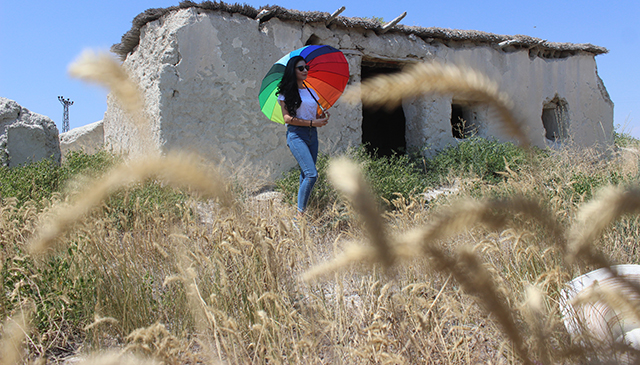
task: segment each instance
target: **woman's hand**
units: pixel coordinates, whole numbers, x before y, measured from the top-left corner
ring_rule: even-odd
[[[328,122],[330,116],[328,111],[325,111],[325,112],[319,115],[318,118],[314,119],[312,123],[312,126],[315,127],[321,127],[325,126]]]
[[[328,112],[324,112],[319,118],[313,120],[311,124],[312,124],[313,127],[321,127],[325,126],[328,122],[329,118],[329,116]]]

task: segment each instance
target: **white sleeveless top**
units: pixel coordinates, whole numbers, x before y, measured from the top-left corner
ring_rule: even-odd
[[[300,106],[296,112],[296,117],[301,119],[310,120],[316,119],[317,111],[318,106],[316,102],[310,94],[311,91],[317,100],[318,96],[317,94],[313,89],[309,88],[298,89],[302,101]],[[284,101],[284,95],[280,94],[278,97],[278,101]]]

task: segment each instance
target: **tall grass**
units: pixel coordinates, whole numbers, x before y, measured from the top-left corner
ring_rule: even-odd
[[[81,363],[287,363],[315,364],[426,363],[593,363],[634,359],[635,351],[628,346],[584,336],[576,340],[564,328],[559,308],[559,291],[569,279],[601,265],[637,262],[640,257],[634,245],[640,230],[635,216],[637,193],[633,188],[611,188],[591,197],[575,186],[576,176],[597,176],[580,182],[595,192],[611,182],[633,185],[638,179],[637,162],[621,155],[604,156],[572,149],[521,156],[515,147],[494,144],[509,156],[488,175],[475,169],[441,171],[439,181],[460,180],[460,191],[454,196],[440,197],[426,204],[420,195],[424,185],[408,182],[409,189],[385,196],[392,209],[381,210],[378,198],[384,189],[401,190],[391,183],[367,178],[368,165],[377,161],[327,161],[330,179],[343,204],[326,204],[294,227],[295,208],[287,203],[252,199],[250,191],[230,188],[221,172],[185,155],[157,156],[120,160],[85,180],[75,179],[72,188],[21,200],[4,196],[0,202],[2,364],[61,360],[75,355]],[[136,199],[124,198],[127,214],[116,213],[111,199],[146,184],[158,187],[140,191]],[[400,177],[415,165],[399,163],[388,167],[390,175]],[[488,86],[487,99],[510,106],[504,96]],[[468,78],[469,72],[444,72],[452,86],[456,75]],[[349,221],[344,225],[325,224],[338,219]],[[482,93],[479,82],[472,91]],[[83,160],[90,166],[93,156]]]

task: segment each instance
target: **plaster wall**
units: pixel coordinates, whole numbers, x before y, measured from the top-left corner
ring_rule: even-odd
[[[191,9],[183,9],[143,27],[138,48],[126,58],[124,65],[138,82],[145,96],[145,111],[152,134],[151,146],[163,152],[178,150],[194,152],[206,159],[234,164],[250,163],[271,172],[274,177],[294,166],[295,162],[286,145],[286,127],[268,120],[260,111],[257,97],[262,79],[273,63],[285,53],[302,46],[302,27],[274,19],[261,28],[257,21],[238,14],[211,12],[206,13]],[[361,129],[361,108],[338,103],[332,108],[330,125],[321,130],[320,148],[324,153],[360,143]],[[115,150],[133,153],[141,152],[141,137],[111,95],[104,121],[105,142]],[[360,56],[347,55],[353,80],[359,81]]]
[[[346,55],[350,68],[350,83],[360,82],[361,62],[374,60],[393,61],[402,64],[436,59],[442,62],[469,66],[499,81],[503,89],[511,96],[523,118],[533,143],[542,147],[546,144],[541,117],[543,104],[557,95],[569,104],[571,138],[580,145],[611,142],[613,106],[597,74],[594,56],[587,53],[560,59],[529,58],[527,50],[507,53],[490,47],[475,46],[452,48],[409,35],[392,32],[380,35],[372,31],[357,28],[331,29],[320,23],[285,22],[275,18],[263,23],[241,15],[222,12],[208,12],[191,8],[176,11],[143,27],[138,48],[126,58],[124,65],[139,82],[144,93],[152,147],[163,152],[176,149],[194,152],[209,160],[226,161],[235,165],[248,163],[276,177],[296,164],[286,145],[286,127],[269,121],[260,111],[257,97],[262,79],[274,62],[288,52],[303,46],[309,39],[341,49]],[[425,96],[417,99],[404,101],[407,146],[439,149],[456,142],[451,133],[451,96]],[[345,104],[340,99],[332,109],[330,123],[319,131],[321,152],[330,153],[361,143],[362,106]],[[105,142],[114,149],[131,152],[141,151],[141,138],[113,99],[109,97],[104,122]],[[481,135],[507,139],[485,106],[476,106]]]
[[[569,114],[569,141],[582,146],[600,145],[605,146],[612,143],[613,123],[613,105],[597,72],[597,68],[594,56],[585,54],[559,59],[530,58],[527,51],[505,53],[489,47],[454,49],[440,46],[435,52],[435,58],[442,62],[466,66],[481,72],[499,82],[501,90],[509,95],[515,105],[520,119],[524,122],[525,130],[533,145],[544,147],[550,142],[546,140],[541,117],[544,104],[557,97],[567,101]],[[435,97],[429,96],[417,101],[405,102],[404,108],[407,115],[407,143],[412,146],[426,146],[437,149],[456,143],[456,139],[452,137],[450,121],[452,97]],[[483,137],[494,137],[500,140],[511,140],[503,131],[500,123],[486,106],[475,106],[479,121],[479,135]]]

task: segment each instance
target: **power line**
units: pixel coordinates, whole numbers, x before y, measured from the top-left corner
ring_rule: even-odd
[[[75,103],[68,98],[66,99],[62,96],[58,96],[58,100],[60,101],[63,106],[64,111],[63,114],[63,120],[62,131],[63,133],[69,131],[69,106],[74,104],[72,103]]]

